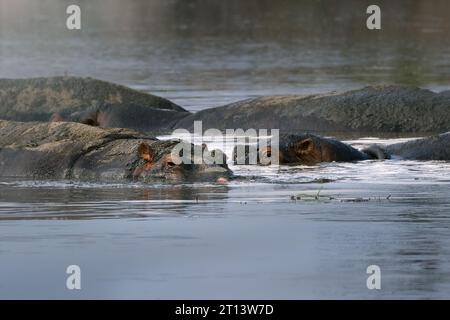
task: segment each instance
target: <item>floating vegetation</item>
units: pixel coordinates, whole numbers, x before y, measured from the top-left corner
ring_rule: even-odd
[[[388,195],[387,197],[367,197],[369,198],[361,197],[344,197],[340,198],[327,195],[320,195],[322,189],[319,189],[316,194],[306,193],[302,193],[290,196],[290,199],[295,202],[300,201],[304,202],[315,201],[322,201],[326,202],[330,201],[347,202],[360,203],[358,202],[381,201],[385,201],[385,200],[389,201],[392,199],[392,195]]]
[[[322,178],[318,178],[310,181],[302,182],[299,183],[303,184],[314,184],[316,183],[321,184],[335,182],[336,180],[334,179]]]

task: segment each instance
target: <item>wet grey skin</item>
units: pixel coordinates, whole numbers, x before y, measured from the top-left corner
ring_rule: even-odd
[[[68,77],[49,77],[47,78],[13,79],[0,79],[0,119],[16,121],[74,121],[104,127],[127,128],[139,131],[154,132],[164,132],[172,128],[178,120],[190,114],[189,112],[169,100],[153,95],[138,91],[116,84],[90,78]]]
[[[390,156],[408,160],[421,160],[425,161],[430,160],[435,160],[450,161],[450,131],[442,134],[419,139],[413,140],[407,142],[390,145],[383,147]]]
[[[69,122],[76,122],[104,128],[127,128],[143,132],[157,132],[164,133],[174,126],[177,121],[189,114],[187,111],[181,111],[156,108],[130,103],[125,104],[106,104],[99,106],[87,108],[87,110],[70,113],[66,112],[59,112],[53,113],[49,120],[52,122],[58,121]]]
[[[380,145],[372,145],[360,151],[340,141],[308,134],[295,135],[291,134],[284,134],[280,135],[279,146],[279,160],[280,164],[300,164],[311,165],[323,162],[349,162],[376,159],[390,159],[421,160],[425,161],[430,160],[442,160],[446,161],[450,160],[450,133],[448,132],[443,134],[386,146]],[[271,156],[272,150],[268,147],[261,147],[258,151],[258,156],[262,155]],[[245,145],[245,164],[249,164],[249,148]],[[237,147],[235,147],[233,153],[233,162],[237,163]]]
[[[180,164],[174,160],[173,148],[181,143],[191,146],[192,150],[204,147],[191,145],[178,140],[162,141],[150,137],[146,137],[136,132],[126,129],[104,129],[77,123],[59,122],[47,123],[17,122],[0,120],[0,177],[7,177],[37,179],[69,179],[95,181],[128,181],[153,182],[226,181],[233,175],[226,164],[208,164],[201,160],[198,164]],[[218,149],[210,152],[222,153]]]
[[[429,135],[448,131],[450,120],[450,95],[448,91],[439,93],[410,86],[372,86],[340,93],[333,92],[321,94],[274,96],[267,96],[235,102],[224,106],[202,110],[194,114],[166,99],[108,82],[89,78],[67,77],[51,77],[28,79],[0,79],[0,119],[20,121],[73,121],[108,128],[127,128],[152,134],[169,133],[176,128],[192,130],[194,121],[202,121],[204,129],[215,128],[220,130],[241,128],[246,129],[254,128],[279,129],[285,133],[300,134],[308,132],[320,135],[346,136],[372,134],[379,136],[395,133]]]
[[[192,130],[194,121],[203,121],[203,129],[214,128],[222,130],[233,128],[252,129],[250,128],[280,129],[283,133],[300,134],[307,132],[320,135],[347,136],[355,135],[360,136],[367,135],[388,136],[393,133],[428,135],[441,133],[449,130],[450,116],[450,94],[446,92],[436,93],[428,90],[410,86],[388,85],[390,86],[370,86],[360,89],[338,93],[334,92],[321,94],[273,96],[266,96],[240,101],[223,106],[204,110],[187,116],[178,122],[176,127]]]

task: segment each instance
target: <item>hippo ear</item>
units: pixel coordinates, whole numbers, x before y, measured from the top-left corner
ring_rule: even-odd
[[[89,119],[84,119],[80,122],[83,124],[85,124],[91,126],[98,126],[98,124],[94,119],[88,118]]]
[[[266,157],[270,158],[272,153],[272,149],[271,146],[267,146],[269,147],[266,147],[262,149],[261,150],[261,154],[265,156]]]
[[[91,126],[99,126],[99,124],[97,120],[97,113],[87,113],[89,114],[85,114],[80,120],[80,123],[85,124]]]
[[[146,143],[144,142],[139,145],[138,150],[139,157],[144,160],[149,162],[153,161],[154,156],[153,151],[149,145]]]
[[[297,148],[298,152],[303,153],[308,153],[312,151],[314,146],[314,143],[312,139],[310,138],[308,138],[301,141],[297,144]]]
[[[57,112],[52,114],[49,120],[49,122],[60,122],[64,121],[64,117],[59,113]]]

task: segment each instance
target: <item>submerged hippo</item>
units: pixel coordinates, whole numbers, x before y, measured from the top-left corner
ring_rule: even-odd
[[[298,135],[292,134],[281,134],[279,138],[278,154],[280,164],[302,164],[311,165],[323,162],[348,162],[372,159],[383,157],[378,151],[382,153],[382,149],[374,147],[366,152],[357,150],[349,145],[334,139],[321,137],[310,134],[302,134]],[[263,145],[257,150],[258,154],[258,163],[262,163],[259,159],[263,157],[271,158],[273,151],[269,143],[267,146]],[[248,155],[249,149],[247,146],[236,146],[233,151],[233,159],[234,163],[238,163],[238,154],[239,148],[245,147],[245,164],[248,164],[250,160]]]
[[[173,148],[181,143],[186,143],[178,140],[162,141],[144,136],[136,132],[125,129],[103,129],[82,124],[62,122],[40,123],[4,121],[0,120],[0,176],[5,177],[47,179],[75,179],[100,181],[115,180],[151,181],[158,180],[178,181],[183,180],[216,180],[223,183],[231,174],[226,164],[206,164],[202,159],[194,164],[178,163],[177,154],[172,152]],[[197,148],[206,148],[189,144],[193,151]],[[216,154],[220,150],[213,150]]]
[[[393,157],[408,160],[442,160],[446,161],[450,160],[450,132],[424,138],[412,140],[407,142],[393,144],[386,146],[381,146],[385,151],[385,152]]]
[[[125,87],[120,85],[90,78],[64,77],[51,77],[49,78],[15,79],[0,79],[0,119],[19,121],[70,121],[81,122],[102,127],[112,127],[127,128],[135,130],[159,132],[169,130],[180,119],[190,114],[189,112],[169,100]]]
[[[348,162],[375,159],[385,159],[398,158],[408,160],[450,160],[450,132],[439,135],[385,146],[373,145],[360,151],[349,145],[334,139],[321,137],[310,134],[292,135],[294,134],[284,134],[280,135],[279,146],[279,164],[303,164],[310,165],[325,162]],[[273,151],[271,146],[262,146],[257,150],[258,154],[258,164],[260,157],[271,157]],[[249,146],[240,146],[244,148],[245,156],[245,164],[249,163]],[[237,154],[239,146],[236,146],[233,152],[233,159],[236,164],[238,158]]]

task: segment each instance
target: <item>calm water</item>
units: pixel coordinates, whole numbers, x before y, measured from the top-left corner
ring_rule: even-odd
[[[64,181],[0,181],[0,288],[2,297],[53,298],[371,298],[448,298],[450,287],[450,162],[366,161],[355,164],[325,164],[315,167],[284,167],[276,168],[233,166],[234,171],[242,177],[226,186],[198,184],[184,185],[93,184]],[[65,267],[77,263],[82,269],[82,290],[75,293],[65,289]],[[366,289],[366,267],[373,264],[380,265],[382,272],[382,290],[375,292]],[[364,145],[374,139],[355,141],[356,145]]]
[[[203,184],[177,185],[103,184],[66,181],[22,181],[0,180],[0,298],[450,298],[450,162],[395,161],[367,161],[354,164],[325,164],[314,167],[232,167],[241,178],[225,186]],[[369,84],[392,83],[419,85],[438,91],[450,88],[449,1],[378,1],[383,11],[382,32],[370,32],[365,29],[365,1],[230,1],[107,1],[80,1],[83,12],[82,32],[65,31],[65,7],[58,1],[0,0],[0,77],[28,77],[64,74],[96,77],[117,82],[166,97],[193,111],[263,94],[309,93],[356,88]],[[366,267],[373,264],[380,265],[382,274],[382,290],[372,292],[366,288]],[[66,290],[66,266],[78,264],[82,271],[82,291]],[[357,147],[374,142],[396,142],[374,139],[349,141]]]

